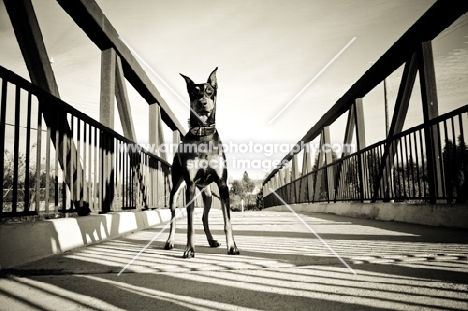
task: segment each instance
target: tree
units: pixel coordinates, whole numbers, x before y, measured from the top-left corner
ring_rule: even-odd
[[[243,177],[242,181],[243,187],[247,193],[251,193],[254,189],[255,188],[255,184],[249,177],[247,172],[245,171],[243,175]]]
[[[30,163],[29,172],[29,181],[26,181],[26,164],[28,160],[25,153],[19,153],[17,156],[17,181],[16,186],[18,190],[18,196],[17,200],[18,204],[17,211],[21,211],[27,203],[30,207],[35,200],[37,195],[44,199],[45,192],[36,193],[36,182],[39,177],[39,186],[42,191],[46,186],[46,179],[49,178],[49,195],[54,195],[54,178],[52,172],[49,172],[49,176],[47,177],[44,167],[46,166],[41,164],[41,168],[39,172],[37,172],[36,163]],[[10,212],[12,208],[11,204],[12,200],[12,191],[14,187],[14,174],[15,154],[7,150],[4,150],[3,179],[3,200],[5,203],[3,207],[3,212]],[[35,143],[31,148],[31,154],[36,147]]]
[[[231,209],[236,210],[240,209],[241,204],[244,199],[245,208],[249,209],[251,208],[255,208],[256,204],[256,199],[255,195],[252,195],[252,192],[255,188],[255,184],[249,177],[247,172],[244,172],[243,176],[241,180],[234,180],[231,185],[230,191]]]

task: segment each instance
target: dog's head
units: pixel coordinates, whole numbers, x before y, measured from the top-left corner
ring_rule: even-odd
[[[217,95],[217,83],[216,72],[218,68],[216,68],[210,75],[206,83],[196,84],[188,77],[181,74],[181,76],[186,80],[187,88],[190,98],[190,105],[191,109],[190,116],[190,126],[209,126],[215,124],[216,101]]]

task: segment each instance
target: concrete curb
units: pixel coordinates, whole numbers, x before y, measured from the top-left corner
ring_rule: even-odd
[[[461,204],[446,205],[436,204],[420,204],[398,203],[368,203],[346,202],[339,202],[335,203],[321,203],[293,204],[289,205],[297,212],[313,212],[334,214],[344,216],[379,220],[386,221],[394,221],[406,223],[435,226],[440,226],[454,228],[468,228],[468,206]],[[280,205],[264,209],[270,211],[290,211],[285,205]]]
[[[13,224],[0,225],[0,243],[1,247],[0,258],[0,269],[12,268],[30,262],[77,248],[106,240],[161,224],[169,222],[171,218],[171,213],[169,209],[158,210],[119,212],[81,217],[74,217]],[[176,214],[180,217],[186,217],[186,209],[177,209]],[[196,208],[196,213],[202,208]]]

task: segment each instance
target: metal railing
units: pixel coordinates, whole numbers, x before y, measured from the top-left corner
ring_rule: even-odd
[[[466,106],[444,115],[438,117],[438,103],[434,62],[432,51],[432,40],[464,14],[468,11],[468,2],[437,1],[379,59],[322,117],[291,150],[283,159],[282,163],[267,176],[263,183],[264,207],[282,204],[272,192],[272,189],[288,203],[330,202],[343,201],[407,201],[441,203],[466,202],[468,197],[468,169],[465,126],[468,108]],[[365,147],[365,131],[362,99],[400,66],[404,67],[396,101],[393,117],[386,139],[371,146]],[[310,173],[310,154],[304,150],[305,159],[302,174],[297,171],[297,154],[309,143],[319,136],[321,147],[330,143],[329,127],[342,115],[347,112],[348,116],[343,146],[350,144],[355,131],[357,152],[352,154],[344,153],[341,159],[334,159],[329,153],[322,162],[322,154],[317,164]],[[402,132],[413,88],[417,74],[419,74],[423,115],[423,124]],[[292,168],[284,164],[292,161]]]
[[[332,164],[326,165],[276,189],[277,194],[290,204],[297,203],[332,202],[343,201],[409,201],[423,203],[430,202],[428,179],[428,162],[425,155],[427,149],[424,138],[426,130],[438,132],[437,139],[440,146],[436,158],[441,171],[442,178],[437,186],[441,188],[441,195],[435,199],[450,203],[466,202],[468,195],[468,146],[466,142],[468,115],[468,104],[452,112],[440,116],[423,125],[411,128],[395,136],[389,140],[384,140],[367,147],[360,151],[336,160]],[[264,206],[273,206],[282,204],[277,197],[271,193],[264,198]],[[386,148],[393,151],[394,156],[382,161]],[[337,181],[331,184],[329,180]],[[381,165],[384,169],[380,170]]]
[[[48,93],[12,72],[0,66],[1,89],[0,98],[0,146],[3,150],[0,156],[3,163],[3,172],[1,176],[3,188],[1,203],[0,217],[73,212],[106,212],[132,209],[161,208],[168,207],[171,184],[170,177],[170,163],[151,153],[64,102]],[[59,131],[47,125],[45,119],[55,119],[68,124],[70,131],[61,135]],[[182,191],[177,202],[179,206],[184,206],[185,199]],[[62,163],[66,163],[69,171],[62,169]],[[219,205],[219,201],[215,199],[212,204]],[[195,204],[202,205],[201,198]],[[72,143],[77,148],[69,148]],[[60,147],[64,152],[60,153]]]

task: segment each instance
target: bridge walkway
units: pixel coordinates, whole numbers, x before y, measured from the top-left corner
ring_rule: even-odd
[[[466,230],[430,227],[392,222],[386,222],[315,213],[301,213],[297,214],[311,227],[306,227],[293,213],[268,211],[236,213],[232,214],[236,242],[242,254],[238,256],[226,255],[222,216],[220,210],[213,210],[210,215],[212,233],[222,244],[221,248],[209,248],[204,237],[200,214],[195,218],[196,230],[196,257],[188,260],[182,258],[186,235],[186,219],[178,220],[176,235],[176,249],[169,251],[163,249],[168,230],[160,234],[165,224],[53,256],[15,268],[0,280],[0,309],[9,310],[30,309],[53,310],[86,309],[93,310],[290,310],[306,309],[323,310],[388,310],[435,309],[466,310],[468,305],[468,235]],[[155,236],[159,236],[136,258],[140,252]],[[132,259],[136,259],[119,275],[122,270]],[[336,255],[342,258],[350,267],[345,266]],[[321,240],[312,233],[310,229],[317,233]],[[335,251],[335,256],[326,245]]]

